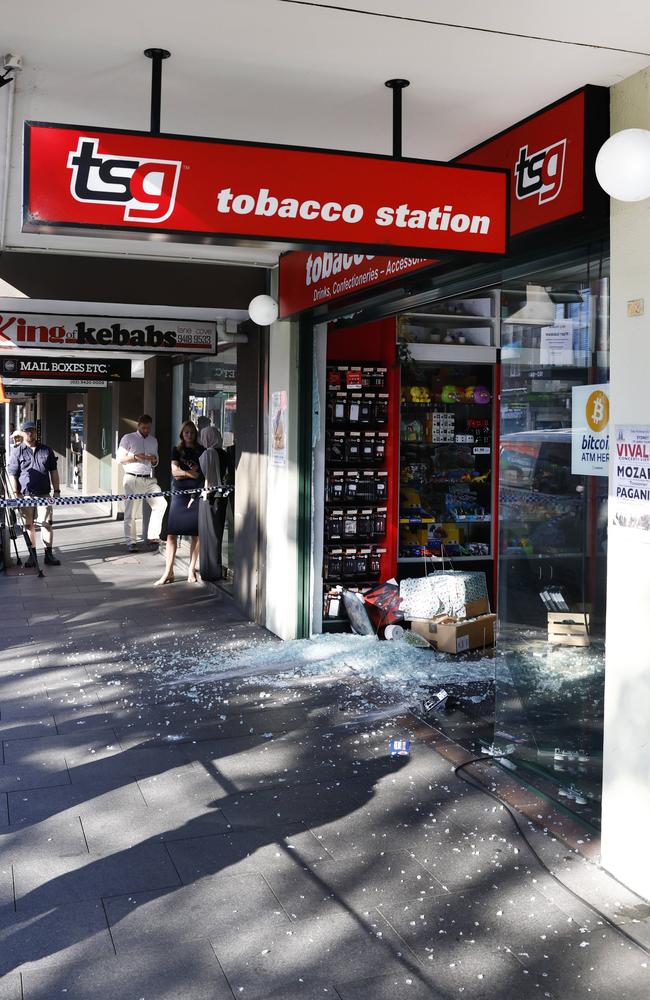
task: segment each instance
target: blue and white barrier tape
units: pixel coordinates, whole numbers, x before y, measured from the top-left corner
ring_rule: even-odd
[[[117,502],[129,500],[151,499],[157,497],[168,497],[174,495],[172,490],[161,490],[155,492],[143,494],[111,494],[80,496],[32,496],[24,495],[19,498],[12,498],[0,497],[0,507],[15,509],[49,505],[60,506],[70,506],[91,503],[98,503]],[[229,496],[235,488],[231,486],[222,486],[207,490],[203,487],[189,490],[177,491],[179,495],[216,494],[223,497]]]

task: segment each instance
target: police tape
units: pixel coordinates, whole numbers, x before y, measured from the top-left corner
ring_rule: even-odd
[[[235,489],[231,486],[222,486],[208,489],[204,487],[180,491],[163,490],[142,494],[109,494],[78,496],[37,496],[23,495],[14,498],[0,497],[0,508],[18,509],[39,506],[70,506],[94,503],[118,502],[130,500],[146,500],[158,497],[167,497],[175,495],[184,496],[202,494],[213,496],[228,497]]]

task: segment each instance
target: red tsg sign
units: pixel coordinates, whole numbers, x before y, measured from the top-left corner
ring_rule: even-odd
[[[25,181],[23,230],[29,232],[90,230],[138,233],[167,233],[186,240],[232,242],[255,239],[298,246],[320,245],[427,254],[431,251],[501,253],[506,251],[508,183],[506,170],[462,166],[297,148],[179,137],[153,137],[147,134],[29,122],[25,124]]]

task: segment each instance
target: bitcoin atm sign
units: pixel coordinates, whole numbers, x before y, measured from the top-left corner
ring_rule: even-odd
[[[609,384],[572,387],[572,454],[571,471],[573,475],[588,475],[607,476],[609,457]]]

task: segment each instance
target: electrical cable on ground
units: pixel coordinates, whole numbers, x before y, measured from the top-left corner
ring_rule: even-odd
[[[454,768],[454,774],[469,785],[483,792],[503,807],[510,817],[523,841],[540,866],[559,886],[570,894],[612,929],[624,937],[643,952],[646,956],[650,956],[650,949],[610,919],[607,915],[568,886],[548,867],[530,842],[513,809],[495,793],[486,787],[477,779],[472,779],[472,775],[460,774],[469,766],[476,763],[485,763],[499,758],[497,754],[476,757],[462,763]]]

